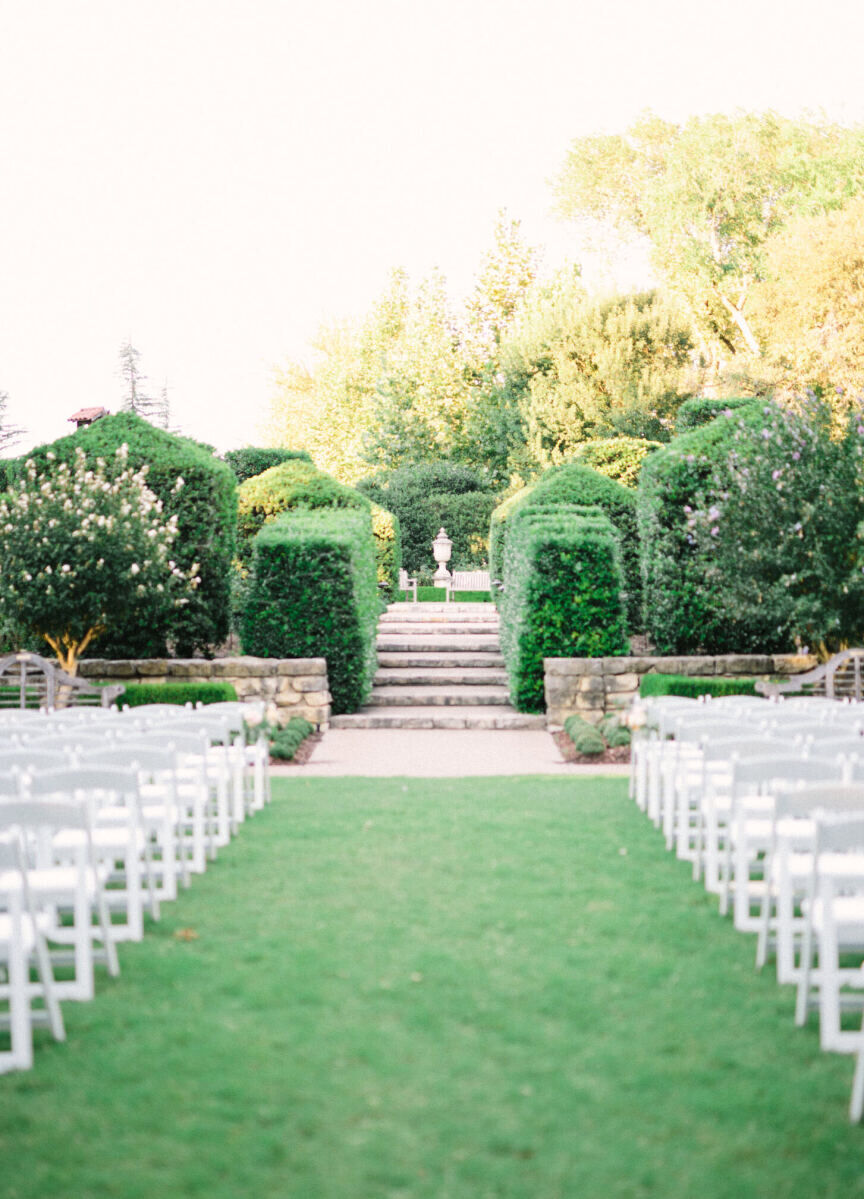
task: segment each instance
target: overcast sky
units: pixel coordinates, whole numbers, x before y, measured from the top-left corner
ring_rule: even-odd
[[[119,346],[131,339],[154,393],[167,381],[175,423],[223,449],[259,441],[271,390],[270,371],[287,357],[304,358],[321,318],[362,313],[398,264],[417,277],[437,265],[457,292],[466,289],[489,241],[499,207],[521,220],[528,239],[548,245],[548,262],[580,256],[574,233],[551,218],[549,179],[561,167],[571,138],[591,132],[623,130],[646,106],[675,120],[697,112],[774,108],[789,114],[820,107],[843,121],[864,120],[860,57],[864,39],[862,0],[728,0],[713,6],[678,0],[257,0],[0,0],[0,389],[10,393],[8,417],[31,431],[20,449],[71,430],[66,418],[82,406],[120,407]]]

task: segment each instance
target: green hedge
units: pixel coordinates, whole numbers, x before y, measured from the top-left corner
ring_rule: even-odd
[[[368,696],[376,665],[375,641],[379,607],[373,538],[367,512],[327,509],[319,511],[295,511],[281,516],[260,530],[254,542],[251,578],[241,622],[242,652],[263,657],[326,657],[334,714],[355,711]]]
[[[198,562],[201,582],[186,606],[172,612],[169,626],[146,628],[122,622],[122,614],[115,629],[99,638],[88,651],[89,657],[108,658],[165,657],[170,643],[179,658],[209,652],[224,641],[230,629],[231,566],[236,538],[236,481],[231,468],[194,441],[167,433],[131,413],[104,417],[69,436],[37,448],[25,457],[34,459],[41,474],[53,469],[47,453],[53,453],[57,462],[71,462],[79,446],[91,461],[100,456],[110,462],[123,442],[129,447],[128,465],[136,469],[148,465],[147,484],[162,502],[166,516],[177,514],[179,534],[173,550],[177,564],[185,570]],[[23,470],[24,458],[9,463],[10,476],[16,479]],[[184,479],[183,487],[176,491],[178,476]]]
[[[695,397],[683,402],[677,412],[675,430],[677,435],[683,434],[709,423],[719,417],[741,409],[745,409],[761,402],[753,397],[721,399],[702,397]]]
[[[645,458],[662,446],[661,442],[640,438],[621,436],[622,437],[592,439],[581,444],[573,454],[572,461],[589,467],[625,486],[635,489]]]
[[[562,504],[550,515],[522,511],[511,518],[505,553],[504,588],[501,604],[501,643],[508,670],[512,702],[521,711],[542,711],[544,707],[544,657],[591,657],[624,654],[628,649],[623,601],[623,579],[619,542],[614,528],[605,516],[590,517]]]
[[[126,684],[124,692],[117,701],[117,706],[137,707],[149,704],[175,704],[179,706],[237,701],[237,696],[234,686],[227,682],[159,683]]]
[[[671,674],[652,673],[644,675],[640,687],[640,696],[646,697],[650,696],[673,695],[696,698],[703,695],[715,696],[736,695],[756,695],[754,680],[737,678],[684,676]]]
[[[442,525],[453,542],[451,563],[460,569],[483,566],[487,560],[488,548],[487,544],[489,516],[495,506],[488,480],[470,468],[442,461],[434,463],[423,463],[377,474],[360,481],[357,485],[359,491],[397,516],[400,524],[404,565],[411,574],[435,568],[431,544]]]
[[[238,483],[242,482],[286,461],[293,460],[302,460],[311,463],[312,459],[308,452],[276,448],[243,447],[239,449],[225,452],[222,457],[232,470]]]
[[[500,578],[509,522],[516,512],[537,506],[561,503],[600,508],[619,532],[625,584],[628,624],[633,631],[639,631],[642,625],[639,547],[636,520],[636,496],[630,489],[590,468],[576,463],[568,463],[545,472],[537,483],[512,496],[494,511],[490,527],[490,570],[492,578]]]
[[[238,524],[239,534],[238,557],[243,567],[248,567],[251,560],[253,539],[264,525],[274,520],[283,513],[294,510],[351,509],[368,513],[375,542],[378,582],[384,585],[391,596],[395,591],[402,562],[400,525],[397,516],[374,503],[354,488],[342,484],[307,461],[293,459],[270,469],[244,482],[238,489]]]

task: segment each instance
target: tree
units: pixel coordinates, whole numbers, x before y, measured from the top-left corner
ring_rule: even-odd
[[[717,372],[730,355],[759,354],[762,350],[746,310],[754,283],[761,277],[764,242],[793,216],[840,208],[850,197],[864,191],[864,126],[847,128],[821,120],[789,120],[772,113],[695,116],[681,127],[647,114],[625,134],[582,138],[574,141],[556,187],[559,211],[570,219],[595,218],[651,240],[653,264],[663,280],[686,303],[709,362]]]
[[[677,407],[693,385],[690,376],[693,343],[690,325],[680,307],[655,292],[593,299],[572,283],[542,296],[526,311],[501,349],[504,376],[522,382],[519,403],[529,453],[536,469],[563,462],[585,441],[595,437],[626,436],[668,439]]]
[[[146,485],[147,468],[136,471],[126,466],[127,448],[117,450],[115,469],[110,471],[102,458],[89,468],[83,449],[78,449],[71,464],[60,461],[49,474],[38,474],[35,461],[28,460],[20,483],[0,498],[0,544],[4,568],[0,574],[0,613],[5,623],[49,643],[63,669],[74,675],[80,657],[90,644],[120,619],[158,626],[165,624],[172,608],[188,603],[190,592],[198,586],[197,563],[186,573],[170,558],[177,532],[177,516],[165,518],[161,503]]]
[[[0,390],[0,452],[14,445],[22,436],[25,430],[10,424],[6,417],[6,412],[9,396],[6,391]]]
[[[841,209],[797,219],[765,242],[764,277],[752,290],[752,325],[766,346],[764,370],[773,383],[791,395],[804,384],[822,391],[836,409],[845,403],[835,398],[840,388],[847,400],[864,394],[864,197],[857,197]]]

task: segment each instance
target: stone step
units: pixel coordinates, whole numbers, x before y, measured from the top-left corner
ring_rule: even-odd
[[[498,635],[481,636],[476,634],[456,636],[438,635],[396,635],[389,633],[379,634],[376,642],[379,653],[399,652],[462,653],[489,652],[500,653]]]
[[[374,686],[370,697],[366,705],[370,707],[446,706],[509,705],[509,689],[505,686],[488,685],[480,687],[454,686],[450,687],[436,686],[409,687],[405,686]]]
[[[416,603],[400,601],[388,605],[386,611],[396,613],[409,613],[418,614],[424,619],[427,615],[455,613],[462,614],[497,614],[497,608],[493,603],[483,602]]]
[[[445,666],[428,666],[424,664],[419,667],[381,667],[374,678],[374,687],[393,686],[486,686],[490,685],[507,687],[507,670],[480,666],[456,668]]]
[[[447,653],[427,652],[378,652],[378,665],[380,669],[405,669],[420,668],[424,670],[442,668],[449,670],[465,668],[481,668],[485,670],[502,669],[506,666],[502,655],[496,651],[471,653],[451,652]]]
[[[499,626],[495,625],[409,625],[409,623],[392,623],[392,625],[380,625],[376,627],[380,637],[497,637],[499,633]]]
[[[354,714],[331,717],[330,724],[331,728],[354,729],[392,728],[425,729],[460,729],[464,728],[487,729],[546,729],[546,719],[544,715],[529,715],[502,708],[490,707],[451,707],[439,708],[432,706],[421,708],[370,708]]]
[[[499,617],[496,611],[488,613],[449,612],[425,613],[411,609],[403,611],[395,612],[389,610],[381,614],[379,618],[379,623],[452,624],[499,624]]]

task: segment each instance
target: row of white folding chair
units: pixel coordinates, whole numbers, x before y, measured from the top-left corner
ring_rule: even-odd
[[[207,739],[201,732],[186,733],[176,730],[143,730],[136,727],[124,730],[127,736],[91,737],[69,732],[65,735],[53,734],[44,745],[42,738],[24,739],[13,748],[0,749],[0,769],[38,770],[57,769],[70,764],[132,766],[137,770],[144,800],[143,818],[159,847],[158,868],[161,898],[175,898],[178,870],[187,883],[189,869],[199,874],[205,869],[205,857],[215,857],[218,826],[224,828],[224,844],[228,840],[227,780],[211,806],[207,770],[209,751]]]
[[[801,950],[802,965],[799,969],[798,1019],[815,993],[820,1013],[820,1039],[825,1046],[859,1053],[850,1111],[854,1120],[860,1117],[864,1102],[864,1028],[853,1033],[840,1029],[841,989],[844,984],[864,986],[863,968],[841,969],[840,953],[864,945],[864,835],[859,860],[849,854],[848,840],[843,858],[833,863],[834,875],[824,875],[832,861],[829,842],[802,856],[800,837],[814,834],[815,820],[799,822],[793,844],[795,854],[786,874],[776,846],[789,838],[789,814],[811,813],[813,808],[860,809],[864,818],[864,785],[838,782],[853,771],[864,777],[864,766],[838,758],[827,761],[797,756],[754,761],[738,758],[732,763],[731,774],[720,786],[728,789],[729,835],[724,847],[722,879],[727,905],[730,892],[736,894],[736,926],[758,931],[757,964],[765,962],[768,930],[773,923],[779,964],[782,953],[784,972],[791,954],[794,961],[796,935],[800,939],[805,921],[795,917],[795,903],[804,875],[810,880],[811,898],[804,904],[805,920],[809,918],[809,944]],[[860,897],[834,896],[829,888],[848,888],[860,873]],[[765,850],[762,886],[755,885],[750,870]],[[836,780],[807,784],[806,777],[825,778],[826,774]],[[818,970],[810,964],[815,946],[818,950]],[[754,920],[752,909],[754,898],[758,900],[760,910]],[[819,862],[820,872],[814,873],[814,862]],[[804,961],[809,968],[804,979]]]
[[[215,826],[211,832],[213,845],[226,846],[232,832],[236,830],[238,808],[242,813],[242,802],[238,803],[236,793],[242,784],[229,771],[229,760],[220,750],[220,740],[227,735],[224,722],[207,722],[195,717],[190,709],[189,719],[176,718],[171,721],[131,718],[107,725],[97,732],[87,727],[52,729],[40,728],[29,734],[15,734],[14,745],[29,751],[35,757],[39,754],[49,757],[59,751],[69,756],[99,755],[101,751],[119,747],[130,741],[140,744],[150,741],[155,748],[175,746],[182,750],[185,767],[191,770],[197,764],[204,773],[213,796],[213,804],[205,804],[205,810]],[[0,770],[2,766],[4,751],[0,749]],[[235,795],[232,806],[232,781]]]
[[[5,1000],[6,1010],[0,1023],[9,1029],[10,1048],[0,1050],[0,1073],[15,1069],[29,1069],[33,1062],[33,1027],[47,1023],[56,1041],[65,1041],[65,1030],[46,944],[30,892],[20,832],[11,826],[0,833],[0,961],[4,974],[0,989],[0,999]],[[31,981],[31,964],[35,965],[38,982],[34,985]],[[42,1010],[35,1009],[33,1002],[37,995],[43,1000]],[[5,788],[0,783],[0,794]]]

